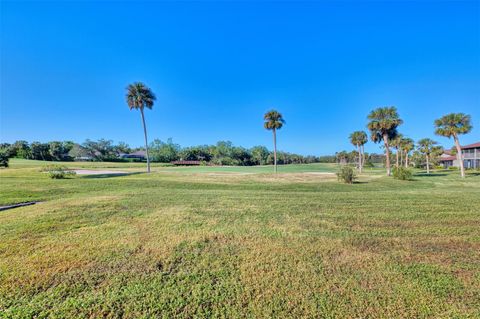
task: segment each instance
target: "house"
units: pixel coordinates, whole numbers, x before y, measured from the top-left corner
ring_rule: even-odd
[[[123,159],[138,159],[142,160],[146,159],[146,152],[142,150],[141,150],[128,154],[120,154],[119,157]]]
[[[461,149],[464,166],[466,169],[475,168],[480,168],[480,142],[467,145],[461,147]],[[450,151],[446,151],[441,155],[439,160],[440,164],[447,168],[451,166],[458,167],[460,166],[457,156],[452,154]]]

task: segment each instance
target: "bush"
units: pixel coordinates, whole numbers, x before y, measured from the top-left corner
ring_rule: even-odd
[[[338,173],[337,171],[337,176],[339,181],[343,181],[345,183],[349,184],[353,184],[353,183],[356,179],[357,178],[353,168],[350,166],[344,165],[344,167],[343,165]]]
[[[6,169],[9,165],[9,160],[8,153],[4,150],[0,150],[0,167],[5,167]]]
[[[393,170],[393,176],[395,179],[402,180],[411,180],[413,175],[411,170],[407,168],[401,166],[399,167],[395,167]]]
[[[42,172],[47,172],[50,178],[55,179],[62,179],[77,174],[73,171],[69,170],[66,166],[58,165],[48,165],[41,169]]]

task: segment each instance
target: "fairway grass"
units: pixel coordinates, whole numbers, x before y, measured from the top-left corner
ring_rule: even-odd
[[[437,171],[429,176],[417,173],[412,181],[396,181],[375,168],[359,176],[359,183],[349,185],[337,183],[334,164],[280,165],[278,177],[271,173],[273,167],[169,167],[154,165],[152,174],[143,173],[145,164],[138,163],[63,163],[70,168],[122,170],[133,174],[123,176],[95,175],[53,180],[40,171],[43,162],[12,160],[10,169],[0,169],[0,205],[30,201],[42,201],[35,205],[0,212],[0,318],[152,318],[292,318],[480,318],[480,176],[471,173],[462,181],[457,171]]]

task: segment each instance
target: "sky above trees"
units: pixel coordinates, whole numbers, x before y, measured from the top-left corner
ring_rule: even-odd
[[[434,120],[447,113],[462,112],[472,115],[473,131],[460,139],[464,145],[480,139],[480,5],[478,1],[463,2],[332,2],[302,3],[269,2],[257,3],[193,2],[165,3],[151,2],[1,2],[0,140],[6,142],[18,140],[82,140],[104,138],[140,146],[143,140],[140,115],[129,110],[124,99],[126,86],[133,81],[143,81],[156,93],[157,101],[153,109],[145,112],[150,138],[165,140],[170,137],[181,145],[211,144],[223,139],[247,147],[260,144],[272,148],[271,133],[263,129],[263,114],[273,108],[281,112],[287,123],[278,134],[278,148],[289,152],[320,155],[353,148],[348,139],[350,132],[366,129],[368,112],[377,107],[395,105],[404,123],[399,128],[400,133],[414,139],[431,138],[450,148],[454,141],[434,135]],[[365,145],[366,152],[380,152],[379,146],[370,142]]]

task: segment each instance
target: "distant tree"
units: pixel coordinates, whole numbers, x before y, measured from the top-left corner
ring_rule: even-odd
[[[140,82],[136,82],[127,86],[126,100],[130,110],[135,109],[140,110],[144,132],[145,146],[146,151],[147,167],[147,172],[150,173],[150,161],[148,151],[148,145],[146,123],[145,125],[144,107],[152,109],[156,98],[154,94],[151,89],[144,84]]]
[[[457,152],[457,157],[460,165],[461,177],[464,178],[465,174],[464,166],[459,138],[459,135],[466,134],[470,132],[472,128],[470,115],[467,115],[463,113],[450,113],[434,121],[435,129],[435,134],[449,138],[453,137],[455,144]]]
[[[274,156],[274,172],[277,173],[277,154],[276,135],[276,131],[282,128],[285,123],[285,121],[283,118],[282,114],[275,110],[269,110],[264,116],[264,128],[268,130],[272,130],[273,134]]]
[[[253,164],[252,157],[252,155],[249,150],[246,149],[242,147],[234,147],[232,151],[232,153],[231,157],[238,162],[238,165],[247,166],[249,166]]]
[[[349,160],[348,159],[349,155],[348,152],[344,151],[336,152],[335,155],[337,164],[347,164]]]
[[[268,157],[270,153],[268,149],[264,146],[255,146],[250,149],[250,151],[252,155],[252,160],[254,164],[259,165],[265,165],[267,162]]]
[[[130,151],[132,151],[130,147],[127,143],[123,142],[120,142],[116,145],[114,145],[114,151],[118,154],[127,154],[132,152]]]
[[[8,152],[6,148],[0,148],[0,167],[5,167],[6,169],[9,165],[9,159]]]
[[[335,163],[336,161],[336,157],[333,155],[326,155],[324,156],[320,156],[316,161],[316,162],[325,163]]]
[[[425,157],[426,161],[426,166],[427,174],[431,173],[430,172],[430,158],[432,151],[436,144],[438,144],[437,142],[432,140],[428,138],[423,138],[425,139],[422,139],[417,142],[418,146],[418,151]]]
[[[49,154],[52,160],[56,161],[69,160],[68,154],[69,152],[72,148],[74,144],[73,142],[69,142],[69,141],[65,142],[57,141],[53,141],[48,143],[49,149]]]
[[[414,141],[410,138],[403,138],[400,144],[401,145],[401,149],[405,155],[405,167],[408,168],[409,162],[408,164],[409,158],[409,154],[414,148]]]
[[[52,160],[52,158],[50,154],[49,143],[33,142],[30,145],[31,151],[31,155],[32,159],[39,160],[47,161],[48,160]]]
[[[181,150],[179,156],[180,154],[180,159],[185,160],[189,160],[206,161],[206,162],[210,161],[213,157],[212,152],[212,148],[207,145],[201,145],[203,146],[198,146],[188,147]]]
[[[82,159],[95,158],[95,157],[91,155],[95,152],[93,150],[93,152],[78,144],[74,144],[72,148],[69,152],[69,156],[75,160],[76,159]]]
[[[384,107],[378,108],[372,111],[368,116],[368,118],[370,121],[367,126],[370,131],[372,141],[376,143],[383,141],[385,149],[387,175],[391,176],[390,157],[389,140],[394,139],[398,133],[396,128],[404,122],[400,119],[396,108],[392,106],[393,107]]]
[[[364,157],[364,150],[363,148],[366,143],[368,139],[367,134],[363,131],[356,131],[350,134],[350,142],[355,146],[357,146],[358,154],[358,165],[360,173],[362,172],[363,167],[365,158]]]
[[[169,163],[179,159],[179,154],[181,149],[180,145],[174,143],[170,137],[166,143],[156,138],[150,145],[152,160],[158,162]]]
[[[94,141],[87,139],[82,146],[83,148],[82,153],[85,149],[88,153],[87,157],[88,156],[93,158],[99,161],[105,161],[112,160],[117,158],[117,154],[114,147],[112,140],[99,139],[98,141]]]
[[[31,157],[31,149],[28,142],[23,140],[21,140],[14,142],[10,147],[10,151],[11,157],[21,158],[26,159],[30,159]]]

